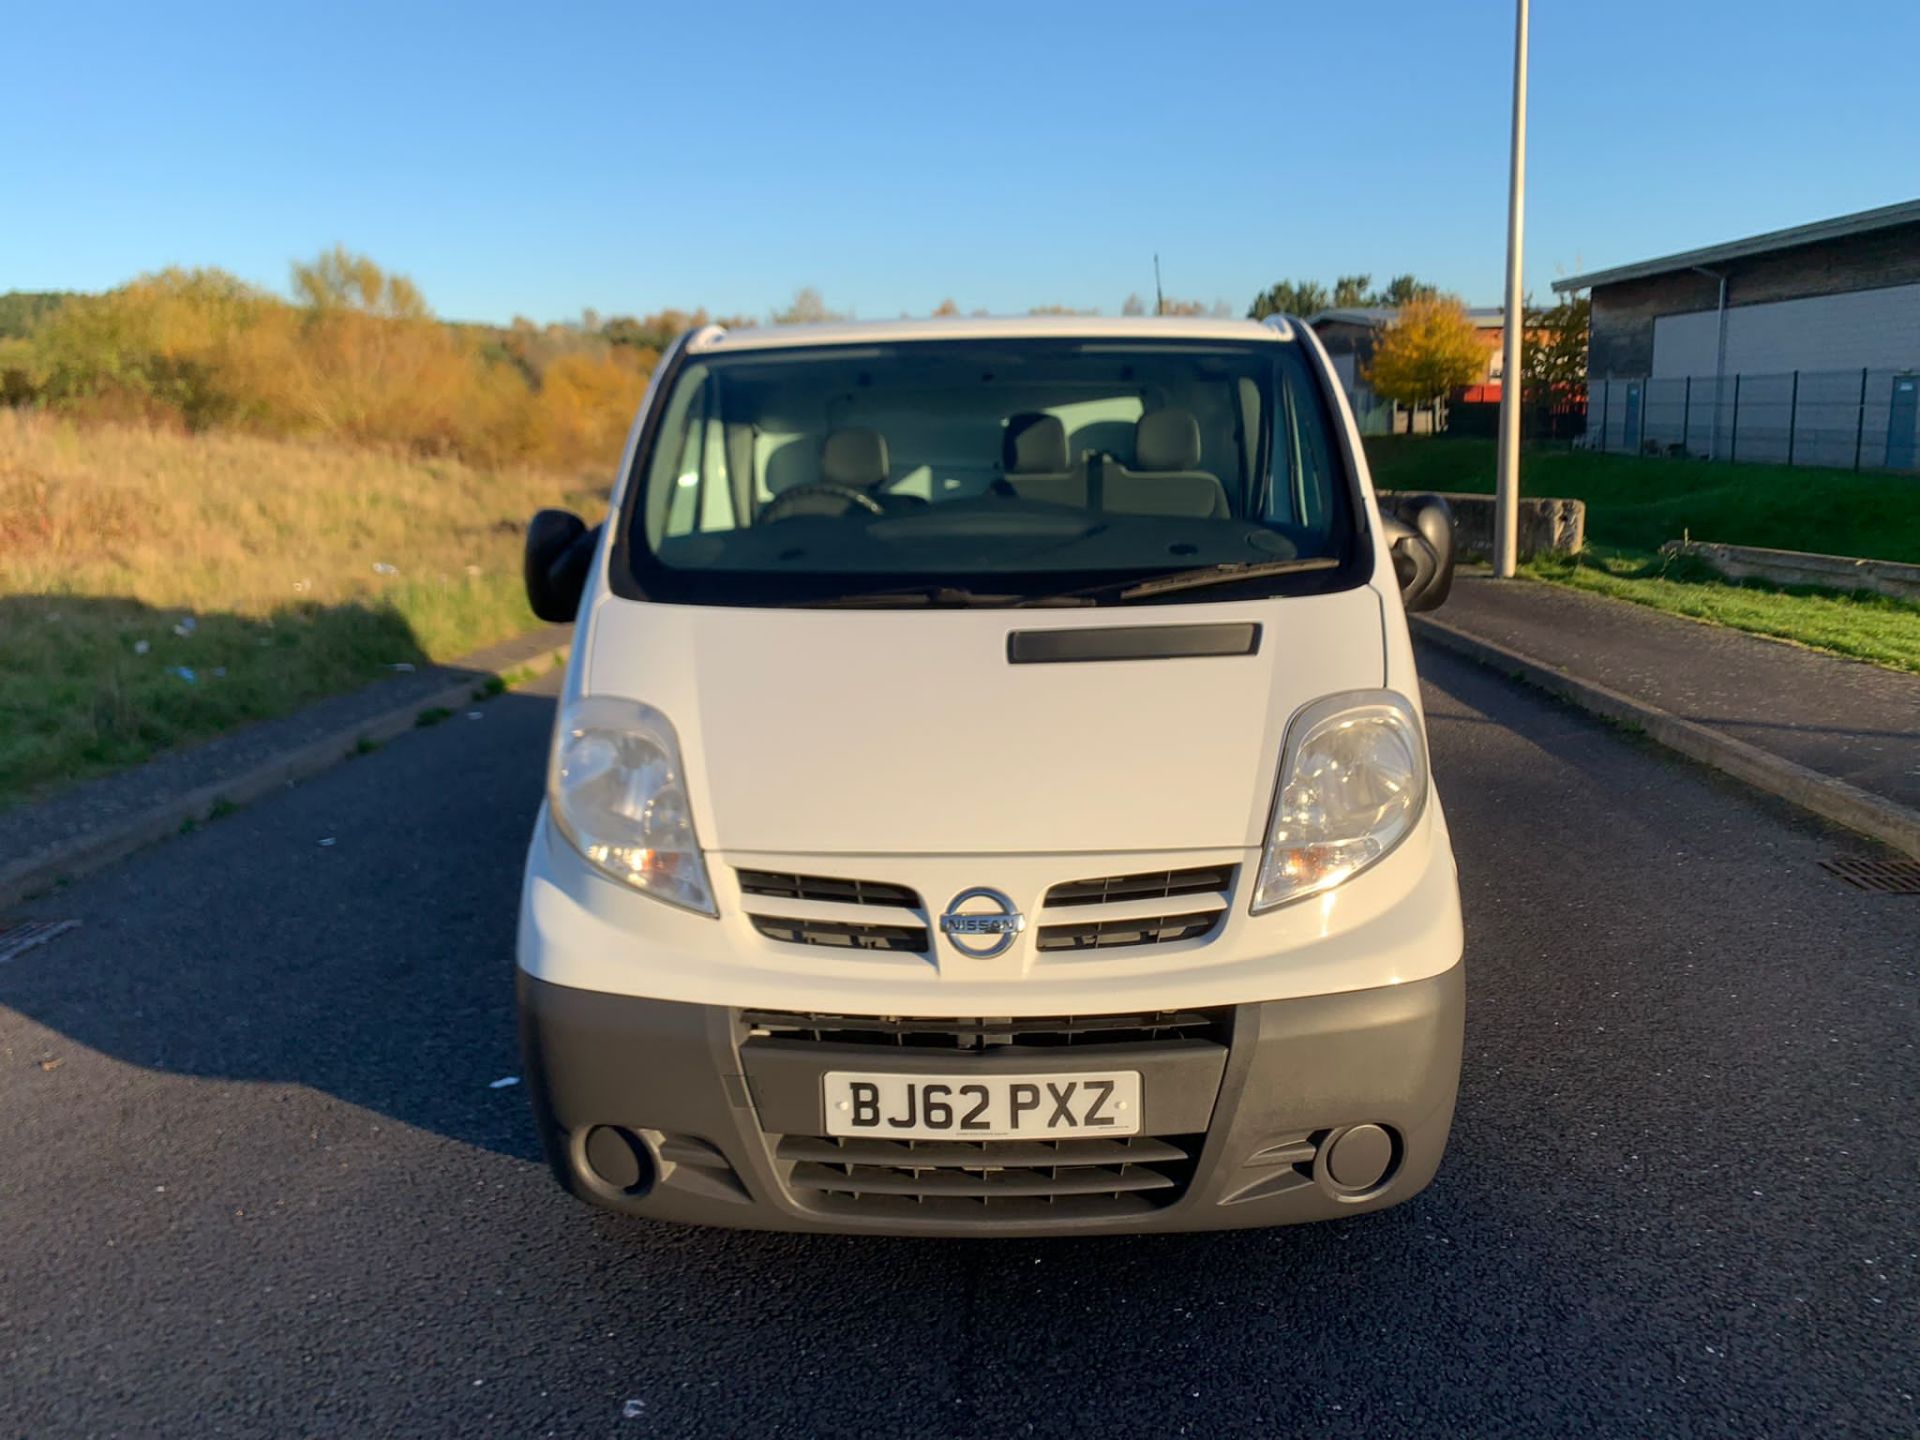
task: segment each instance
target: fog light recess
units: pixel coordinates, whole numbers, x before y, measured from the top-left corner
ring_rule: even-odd
[[[655,1177],[655,1164],[650,1150],[639,1136],[624,1128],[603,1125],[590,1128],[578,1143],[577,1160],[585,1176],[600,1187],[627,1196],[645,1195],[651,1188]]]
[[[1395,1133],[1377,1124],[1365,1123],[1332,1131],[1319,1147],[1314,1167],[1314,1178],[1326,1191],[1343,1198],[1358,1198],[1378,1190],[1391,1179],[1398,1166],[1401,1146]]]

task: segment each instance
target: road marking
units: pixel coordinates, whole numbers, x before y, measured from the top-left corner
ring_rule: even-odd
[[[18,922],[0,927],[0,963],[8,962],[24,952],[49,941],[61,934],[80,925],[79,919],[62,919]]]

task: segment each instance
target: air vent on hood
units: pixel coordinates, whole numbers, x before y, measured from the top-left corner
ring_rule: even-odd
[[[1100,626],[1010,632],[1008,639],[1008,657],[1011,664],[1033,664],[1165,659],[1254,655],[1259,649],[1261,625],[1247,621],[1205,624],[1140,626],[1128,627]]]

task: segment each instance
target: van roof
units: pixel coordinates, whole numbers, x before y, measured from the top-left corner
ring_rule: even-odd
[[[858,345],[907,341],[1030,338],[1223,340],[1281,342],[1294,340],[1293,326],[1279,315],[1265,321],[1216,317],[1036,315],[1017,317],[944,317],[873,322],[839,322],[730,329],[708,325],[689,337],[687,348],[690,353],[713,353],[813,346]]]

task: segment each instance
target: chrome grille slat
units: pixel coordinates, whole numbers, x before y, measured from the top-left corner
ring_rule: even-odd
[[[856,923],[793,917],[751,915],[749,919],[758,933],[770,939],[795,944],[879,951],[925,953],[930,938],[926,926]]]
[[[860,905],[875,905],[918,910],[921,905],[920,896],[912,888],[888,882],[736,868],[736,874],[743,894],[760,897],[828,901]]]
[[[1156,917],[1149,919],[1107,920],[1040,926],[1035,945],[1041,952],[1110,948],[1174,943],[1202,938],[1217,927],[1222,911],[1208,911],[1191,914]]]

